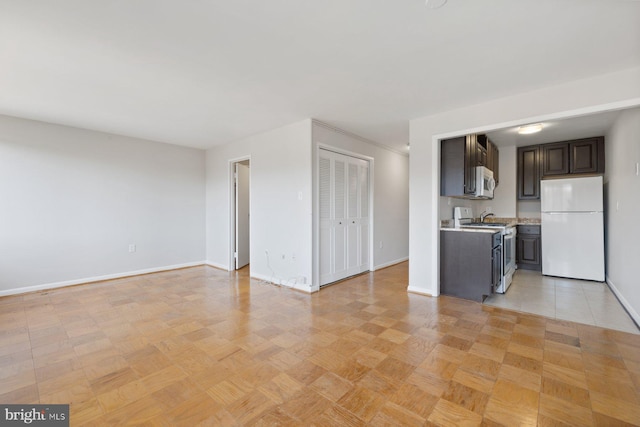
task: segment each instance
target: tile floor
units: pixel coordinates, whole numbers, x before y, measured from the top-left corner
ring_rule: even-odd
[[[483,302],[487,305],[541,315],[552,318],[577,322],[611,329],[640,334],[640,331],[608,286],[604,283],[544,276],[539,272],[524,270],[517,270],[512,284],[505,294],[497,294],[488,298]]]

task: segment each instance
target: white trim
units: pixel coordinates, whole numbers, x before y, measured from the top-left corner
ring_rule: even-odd
[[[312,228],[313,226],[313,248],[316,250],[312,257],[314,263],[312,270],[313,278],[312,282],[320,283],[320,250],[319,237],[320,233],[319,208],[319,172],[320,150],[323,150],[351,157],[368,162],[368,179],[369,199],[368,203],[369,213],[369,240],[368,271],[374,271],[374,206],[375,202],[374,197],[375,193],[374,188],[374,170],[375,158],[315,141],[312,134],[312,142],[315,146],[314,152],[315,156],[315,161],[312,169],[315,170],[313,186],[313,194],[314,200]],[[366,143],[366,139],[360,138],[358,138]],[[347,135],[352,135],[346,132],[341,132]],[[330,129],[334,128],[324,125]]]
[[[383,144],[360,136],[338,128],[332,126],[320,121],[316,119],[311,119],[312,123],[325,128],[350,137],[361,141],[378,147],[404,156],[409,158],[409,153],[394,148]]]
[[[490,131],[522,125],[534,122],[564,119],[611,111],[627,109],[640,106],[640,98],[633,98],[627,100],[619,101],[541,115],[533,116],[502,122],[436,134],[432,134],[432,162],[431,166],[432,174],[431,184],[432,188],[432,200],[431,207],[434,220],[431,225],[433,238],[431,243],[432,247],[432,253],[437,254],[430,259],[432,264],[430,281],[435,284],[433,296],[438,296],[440,292],[440,253],[439,249],[440,211],[440,167],[441,163],[440,140],[453,137],[475,133],[485,133]]]
[[[633,108],[640,106],[640,98],[633,98],[628,100],[620,101],[599,105],[552,113],[534,116],[522,119],[517,119],[509,121],[479,126],[460,131],[452,131],[434,135],[439,139],[444,139],[475,133],[485,133],[506,128],[516,127],[533,122],[543,122],[553,120],[560,120],[579,117],[594,114]]]
[[[293,289],[308,293],[316,292],[319,289],[315,289],[311,284],[295,283],[287,283],[286,284],[287,280],[282,280],[279,282],[273,281],[277,279],[275,277],[258,274],[250,274],[250,277],[254,279],[260,280],[279,287]]]
[[[333,146],[329,145],[325,143],[315,142],[316,145],[319,150],[323,150],[347,156],[366,161],[370,162],[370,163],[374,161],[374,157],[367,156],[359,153],[348,150],[346,150]]]
[[[248,160],[251,165],[251,154],[239,157],[228,160],[228,177],[229,181],[228,183],[229,221],[229,243],[228,264],[227,271],[235,271],[235,241],[236,237],[235,220],[235,186],[234,188],[235,180],[235,169],[234,165],[237,163]],[[250,185],[250,199],[251,201],[251,183]],[[251,206],[250,208],[250,214],[251,212]]]
[[[185,268],[205,265],[209,264],[203,260],[198,262],[194,262],[146,269],[106,275],[90,277],[58,282],[12,289],[0,291],[0,296],[4,296],[21,294],[58,288],[76,285],[86,284],[116,279],[134,276],[160,272]]]
[[[606,282],[612,291],[626,310],[637,326],[640,328],[640,316],[631,305],[624,297],[615,286],[611,280],[607,275],[606,277]]]
[[[409,286],[407,289],[407,292],[424,296],[433,297],[433,295],[429,293],[425,292],[423,288],[421,288]]]
[[[378,265],[374,266],[372,270],[370,271],[375,271],[392,266],[409,260],[409,256],[391,261]]]
[[[226,271],[232,271],[230,270],[229,270],[229,266],[213,262],[214,261],[207,261],[206,260],[205,265],[215,268],[220,269]]]

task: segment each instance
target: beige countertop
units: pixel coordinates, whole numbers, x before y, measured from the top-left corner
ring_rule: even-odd
[[[499,230],[490,228],[463,228],[445,227],[441,227],[440,230],[443,231],[465,232],[472,232],[489,233],[493,234],[494,233],[499,232]]]
[[[485,219],[485,223],[505,223],[511,226],[522,225],[541,225],[541,218],[519,218],[497,217],[491,216]],[[441,220],[441,229],[452,230],[456,230],[453,226],[453,219],[448,220]],[[480,222],[479,218],[475,222]]]
[[[542,222],[540,218],[517,218],[497,217],[492,217],[492,216],[485,219],[485,222],[490,223],[496,223],[494,222],[502,223],[506,223],[510,225],[538,225]]]

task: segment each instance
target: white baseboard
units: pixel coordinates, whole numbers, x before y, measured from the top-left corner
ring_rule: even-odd
[[[433,295],[431,293],[425,292],[426,291],[422,288],[418,288],[410,286],[407,288],[407,292],[421,295],[426,296],[433,297]]]
[[[277,277],[268,276],[264,275],[251,273],[251,277],[255,279],[261,280],[265,282],[271,283],[277,286],[294,289],[307,293],[311,293],[318,290],[316,289],[314,290],[312,284],[294,283],[289,283],[286,281],[279,281]]]
[[[636,324],[640,326],[640,316],[637,311],[633,308],[615,286],[608,276],[606,276],[606,282],[623,306],[629,314]]]
[[[223,270],[227,271],[231,271],[228,265],[219,264],[212,261],[206,261],[205,264],[212,267]]]
[[[370,271],[374,271],[378,270],[407,261],[409,258],[408,256],[399,259],[388,262],[374,266],[374,268]]]
[[[96,276],[66,281],[57,282],[38,285],[11,289],[7,290],[0,290],[0,297],[3,296],[15,295],[39,291],[90,283],[134,276],[139,275],[159,272],[184,268],[205,265],[206,261],[200,261],[198,262],[194,262],[160,267],[112,274],[100,276]]]

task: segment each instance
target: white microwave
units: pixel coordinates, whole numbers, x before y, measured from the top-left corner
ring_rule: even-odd
[[[475,167],[476,177],[476,191],[474,196],[478,198],[493,198],[493,194],[495,187],[495,181],[493,177],[493,172],[487,168],[482,166],[477,166],[479,167]]]

